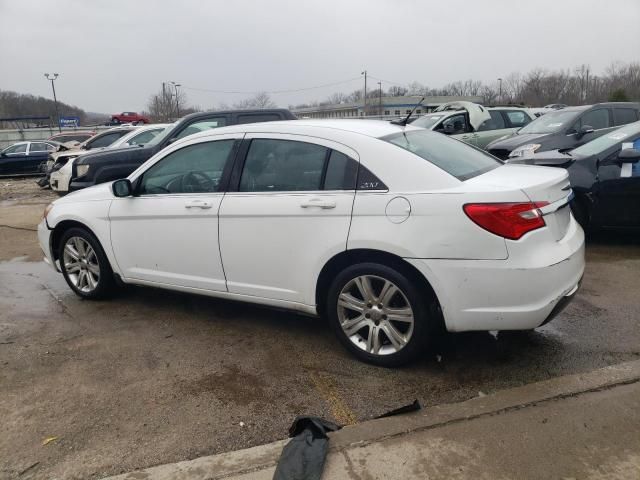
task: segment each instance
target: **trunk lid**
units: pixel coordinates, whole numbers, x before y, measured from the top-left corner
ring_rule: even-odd
[[[536,203],[546,202],[546,206],[540,208],[546,224],[554,239],[558,241],[564,237],[569,227],[570,221],[570,209],[568,203],[572,195],[568,174],[565,169],[527,165],[512,165],[508,164],[466,181],[466,186],[493,187],[497,190],[503,190],[509,188],[522,191],[531,202]]]

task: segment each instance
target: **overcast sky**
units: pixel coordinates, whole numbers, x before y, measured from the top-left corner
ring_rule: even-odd
[[[336,91],[348,92],[361,87],[360,72],[365,69],[377,78],[405,84],[415,80],[431,87],[469,78],[491,81],[514,71],[525,72],[533,68],[557,69],[589,64],[596,75],[614,61],[640,61],[640,0],[478,0],[474,1],[386,0],[272,0],[180,1],[148,0],[0,0],[0,89],[51,96],[50,84],[42,77],[44,72],[60,73],[56,86],[59,100],[79,106],[85,110],[108,113],[144,109],[150,95],[160,89],[162,82],[174,80],[184,85],[190,103],[205,109],[221,102],[231,103],[251,95],[203,92],[195,89],[253,92],[298,89],[353,79],[348,83],[312,90],[271,95],[280,106],[323,98]]]

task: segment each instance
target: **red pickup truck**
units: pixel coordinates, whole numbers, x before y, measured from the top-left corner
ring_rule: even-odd
[[[144,124],[150,123],[150,120],[146,117],[135,112],[123,112],[121,113],[112,115],[111,122],[116,124],[123,123],[146,123]]]

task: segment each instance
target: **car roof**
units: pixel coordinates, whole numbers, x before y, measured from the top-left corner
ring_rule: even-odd
[[[235,125],[208,130],[184,137],[186,139],[229,133],[247,132],[282,133],[293,133],[305,131],[309,133],[315,130],[336,130],[363,135],[373,138],[379,138],[404,131],[423,131],[423,129],[409,125],[405,127],[393,124],[387,121],[379,120],[351,119],[309,119],[307,120],[293,120],[275,121]]]

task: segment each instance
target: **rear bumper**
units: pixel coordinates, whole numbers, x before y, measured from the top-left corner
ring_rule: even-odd
[[[447,330],[452,331],[493,330],[523,330],[535,328],[549,321],[567,305],[577,292],[584,270],[584,233],[573,219],[570,230],[562,241],[548,246],[546,250],[531,250],[529,255],[503,260],[430,260],[408,259],[431,283],[440,302]]]

